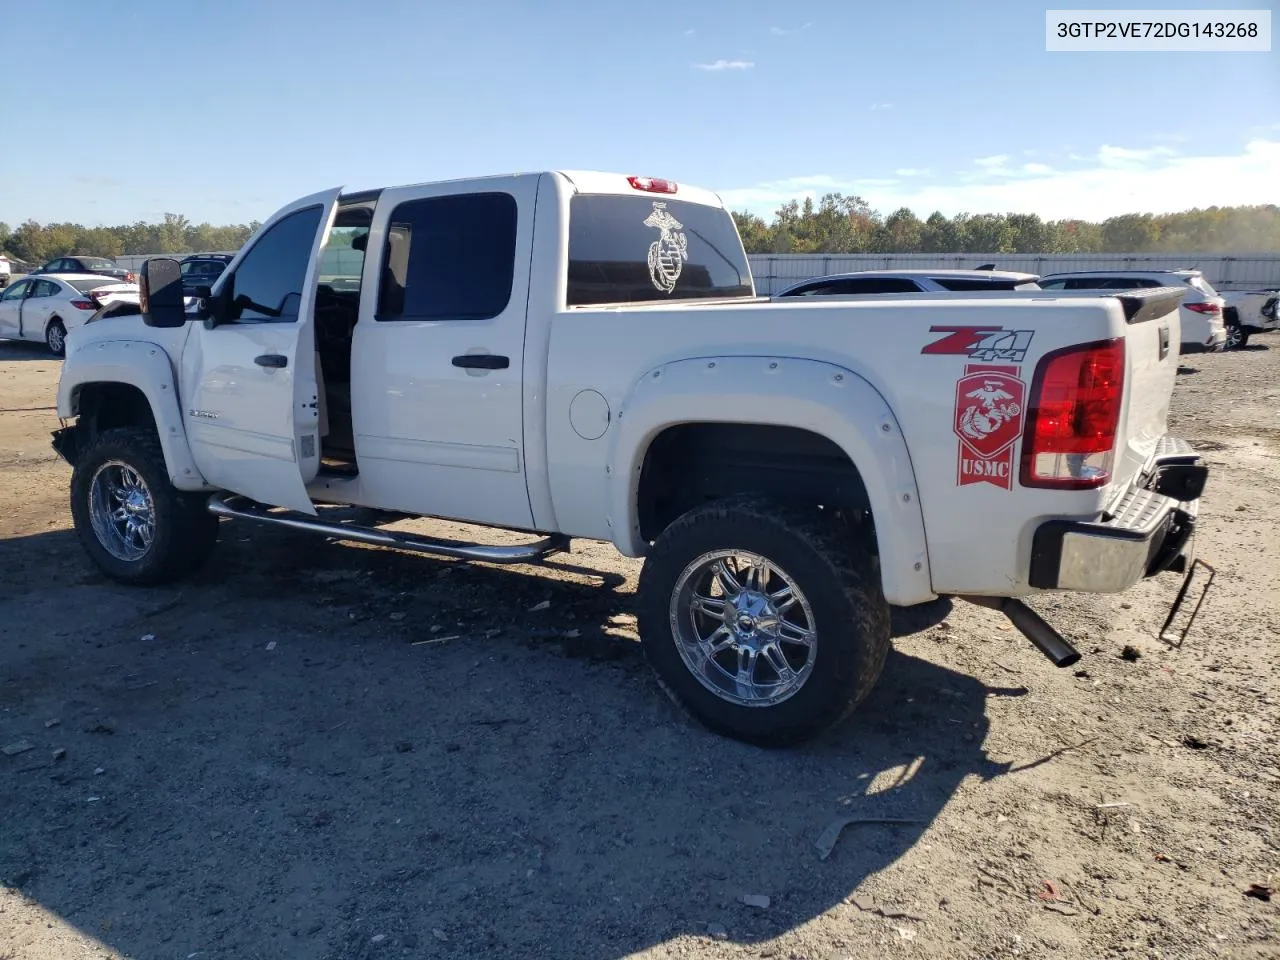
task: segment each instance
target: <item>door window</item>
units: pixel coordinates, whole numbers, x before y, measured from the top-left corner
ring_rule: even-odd
[[[230,300],[224,321],[246,323],[269,322],[297,322],[303,287],[311,253],[324,209],[320,204],[291,213],[272,226],[254,243],[223,290]]]
[[[403,202],[391,212],[386,241],[376,321],[488,319],[501,315],[509,302],[514,279],[517,214],[517,202],[510,194],[496,192],[428,198]]]
[[[38,280],[33,282],[33,288],[30,296],[32,299],[56,296],[60,292],[60,288],[58,284],[49,280]]]
[[[26,296],[29,288],[34,281],[24,279],[6,289],[0,297],[0,301],[6,302],[19,300]]]

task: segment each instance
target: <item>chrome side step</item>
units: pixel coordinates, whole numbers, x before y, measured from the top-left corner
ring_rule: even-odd
[[[561,534],[553,534],[532,543],[508,546],[471,544],[433,539],[413,534],[330,522],[289,511],[274,513],[269,508],[240,496],[215,494],[208,500],[208,509],[213,515],[254,520],[325,535],[341,540],[351,541],[462,560],[501,564],[515,564],[536,562],[553,554],[569,550],[570,538]]]

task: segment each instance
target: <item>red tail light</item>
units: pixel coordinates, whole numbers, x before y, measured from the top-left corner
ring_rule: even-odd
[[[98,305],[93,299],[74,299],[70,301],[72,306],[82,310],[98,310]]]
[[[1208,302],[1183,303],[1183,305],[1194,312],[1206,314],[1216,314],[1221,312],[1220,308],[1217,304]]]
[[[1042,358],[1036,369],[1031,390],[1031,403],[1024,436],[1020,479],[1023,486],[1062,489],[1093,489],[1109,483],[1114,460],[1114,448],[1122,404],[1125,373],[1125,346],[1122,338],[1056,350]]]
[[[650,192],[670,194],[675,194],[678,188],[676,183],[663,179],[645,177],[627,176],[628,183],[635,189]]]

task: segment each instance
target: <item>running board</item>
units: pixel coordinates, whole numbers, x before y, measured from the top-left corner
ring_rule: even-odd
[[[506,546],[470,544],[433,539],[413,534],[329,522],[294,512],[273,513],[267,507],[242,497],[215,494],[208,500],[208,511],[217,516],[249,519],[329,536],[333,538],[449,558],[499,564],[515,564],[536,562],[556,553],[569,551],[570,538],[561,534],[554,534],[529,544]]]

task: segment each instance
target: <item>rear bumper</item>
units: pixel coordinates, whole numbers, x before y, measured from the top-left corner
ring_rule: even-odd
[[[1140,580],[1167,570],[1182,571],[1189,569],[1199,500],[1209,469],[1189,445],[1175,438],[1165,438],[1145,482],[1129,489],[1113,508],[1096,521],[1051,520],[1041,525],[1034,534],[1029,582],[1033,588],[1101,593],[1121,593]]]

